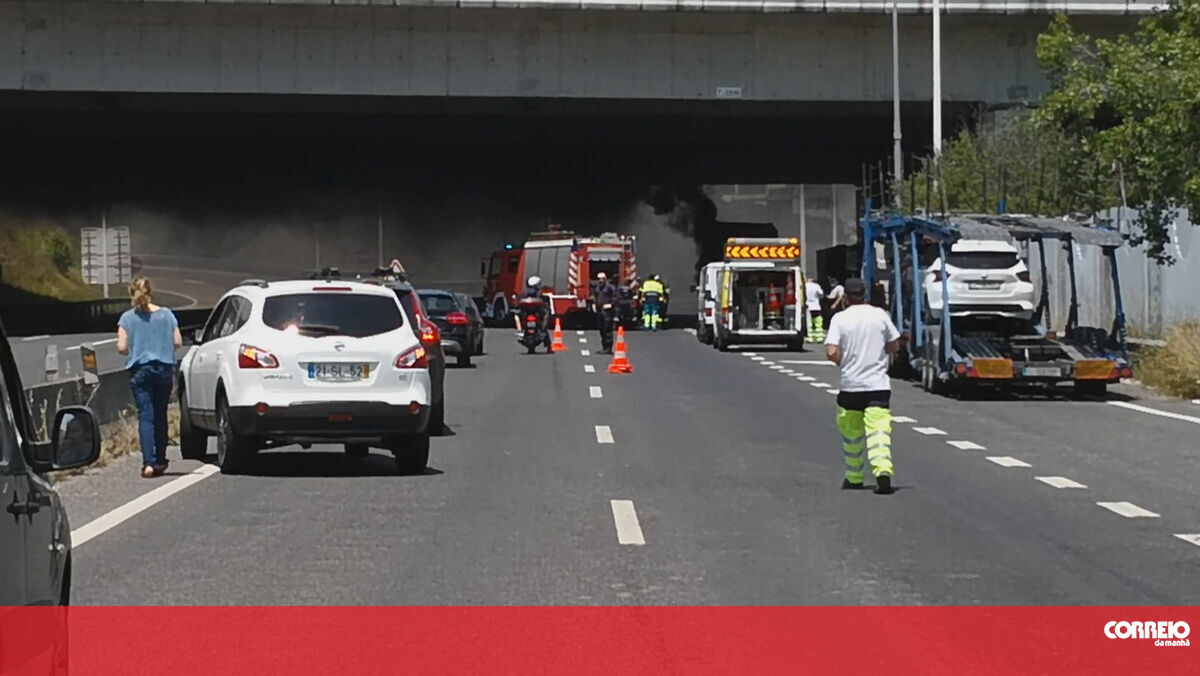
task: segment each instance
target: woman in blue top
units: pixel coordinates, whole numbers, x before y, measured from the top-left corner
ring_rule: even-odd
[[[129,373],[131,387],[138,412],[139,439],[143,457],[142,478],[159,477],[167,468],[166,448],[168,441],[167,409],[172,389],[175,361],[175,350],[183,344],[176,318],[172,312],[153,303],[151,285],[146,277],[138,277],[130,284],[129,291],[133,308],[125,312],[119,320],[117,347],[119,353],[126,356],[126,367]]]

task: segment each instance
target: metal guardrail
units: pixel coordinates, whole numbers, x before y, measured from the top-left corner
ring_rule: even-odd
[[[129,300],[124,298],[93,301],[53,303],[11,306],[0,308],[0,316],[9,336],[15,337],[46,334],[91,333],[114,331],[117,319],[129,308]]]

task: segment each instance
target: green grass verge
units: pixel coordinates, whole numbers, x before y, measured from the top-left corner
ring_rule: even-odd
[[[100,297],[99,290],[84,283],[80,273],[80,254],[72,236],[65,230],[51,221],[42,219],[18,219],[6,214],[0,214],[0,264],[3,268],[1,281],[5,285],[47,299],[63,301],[93,300]]]

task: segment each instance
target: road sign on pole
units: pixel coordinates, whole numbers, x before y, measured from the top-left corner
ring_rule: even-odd
[[[108,227],[103,218],[101,227],[80,228],[82,277],[86,283],[104,286],[104,295],[108,298],[108,285],[113,284],[128,284],[132,278],[131,238],[128,227]]]

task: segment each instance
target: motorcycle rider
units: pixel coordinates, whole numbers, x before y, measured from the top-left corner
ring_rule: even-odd
[[[651,331],[658,331],[662,318],[660,313],[661,303],[665,298],[665,288],[658,274],[653,274],[641,287],[641,302],[644,327]]]
[[[616,312],[616,307],[618,300],[618,289],[608,278],[605,272],[600,272],[597,276],[597,288],[594,304],[598,322],[601,341],[601,348],[600,353],[609,354],[612,350],[613,335]]]
[[[543,300],[542,280],[539,276],[535,275],[528,278],[526,287],[519,298],[531,298]],[[523,336],[522,313],[516,311],[513,316],[518,339]],[[546,322],[546,313],[543,312],[541,316],[541,322],[544,326]]]

